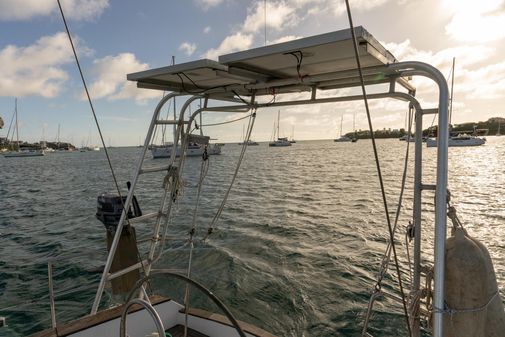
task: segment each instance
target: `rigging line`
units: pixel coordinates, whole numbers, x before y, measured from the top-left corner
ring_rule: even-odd
[[[67,23],[60,1],[61,0],[57,0],[60,11],[62,18],[69,40],[79,72],[86,94],[93,116],[105,153],[107,160],[115,186],[121,202],[123,210],[126,214],[127,211],[125,206],[123,200],[119,186],[106,145],[103,136],[95,111],[87,86],[74,45]],[[141,258],[140,263],[144,272],[145,272],[145,268]],[[126,215],[125,220],[129,226],[130,225],[128,217]],[[151,286],[148,284],[149,288]]]
[[[199,126],[201,127],[206,126],[204,127],[212,126],[216,126],[220,125],[227,124],[235,122],[251,117],[251,114],[250,114],[243,117],[229,121],[219,123],[207,124],[203,124]]]
[[[205,149],[202,159],[199,182],[198,184],[197,193],[193,215],[192,220],[192,227],[189,233],[189,244],[190,246],[188,262],[187,277],[191,278],[192,262],[194,246],[194,242],[193,238],[196,233],[197,224],[196,220],[197,216],[199,203],[200,201],[201,191],[204,179],[207,174],[209,166],[209,160],[207,152],[207,149]],[[184,336],[187,336],[188,319],[189,303],[189,285],[186,285],[184,302],[185,308],[185,313]]]
[[[60,11],[71,46],[81,78],[87,97],[99,134],[108,162],[111,172],[116,188],[121,200],[122,200],[120,190],[115,174],[109,155],[103,136],[92,102],[87,86],[80,64],[71,36],[64,14],[60,1],[61,0],[57,0]],[[124,210],[124,204],[123,207]]]
[[[386,274],[391,257],[391,251],[392,244],[390,239],[381,262],[381,269],[379,272],[375,286],[375,296],[371,296],[369,300],[369,304],[367,309],[364,327],[363,331],[366,331],[373,306],[374,301],[378,297],[378,293],[380,290],[382,281]],[[395,235],[403,200],[403,195],[405,190],[407,173],[410,144],[409,138],[407,141],[406,150],[401,185],[400,193],[394,221],[393,232],[393,236]],[[407,134],[410,135],[412,130],[413,118],[413,109],[411,105],[409,108],[408,121],[408,127]],[[410,265],[410,258],[408,249],[408,245],[406,245],[407,249],[407,255],[409,263],[409,275],[412,280],[411,274],[412,272]]]
[[[396,250],[394,243],[394,236],[389,215],[386,195],[379,160],[373,129],[368,103],[361,64],[359,56],[357,42],[354,30],[349,2],[349,0],[345,0],[349,23],[352,36],[354,51],[360,78],[361,86],[365,105],[372,143],[375,160],[381,191],[389,233],[392,246],[398,279],[400,290],[401,291],[403,307],[407,325],[409,336],[412,336],[412,333],[409,322],[408,313],[401,277]]]
[[[223,210],[229,194],[237,176],[247,148],[253,128],[255,120],[256,114],[256,107],[253,112],[250,116],[248,127],[246,135],[238,161],[236,166],[235,171],[230,184],[226,192],[219,208],[211,222],[207,230],[207,233],[201,241],[204,241],[211,235],[218,220]]]

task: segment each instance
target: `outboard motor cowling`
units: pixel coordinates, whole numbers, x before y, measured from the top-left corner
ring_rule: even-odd
[[[103,193],[97,197],[97,210],[96,215],[97,219],[103,223],[107,229],[115,231],[119,223],[120,218],[123,210],[123,206],[126,202],[126,196],[119,197],[119,195],[110,193]],[[127,215],[128,219],[133,218],[134,216],[130,206]]]

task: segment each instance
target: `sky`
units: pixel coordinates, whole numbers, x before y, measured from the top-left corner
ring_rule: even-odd
[[[127,73],[170,65],[173,55],[177,64],[203,58],[216,59],[220,55],[265,45],[265,21],[267,45],[348,28],[344,1],[313,0],[61,0],[106,143],[113,146],[130,146],[142,143],[154,109],[163,92],[136,88],[135,83],[126,81]],[[505,117],[505,0],[350,0],[355,27],[361,24],[400,61],[422,61],[435,65],[446,77],[450,73],[452,58],[456,58],[453,115],[452,123],[486,120],[491,117]],[[59,129],[60,141],[72,142],[76,146],[98,144],[99,139],[89,105],[85,99],[83,88],[59,11],[56,0],[0,0],[0,115],[6,123],[0,137],[5,137],[14,109],[14,100],[18,99],[19,127],[20,138],[26,141],[56,141]],[[363,102],[353,102],[281,108],[281,136],[292,136],[296,139],[329,139],[338,137],[342,115],[344,133],[352,130],[354,115],[357,129],[368,128]],[[405,103],[387,100],[372,102],[370,106],[375,129],[405,127]],[[259,141],[270,140],[278,109],[259,110],[252,138]],[[223,142],[236,142],[242,137],[243,121],[225,126],[207,128],[204,133]],[[436,107],[436,92],[427,80],[414,80],[420,102],[426,108]],[[215,122],[217,117],[205,114],[204,123]],[[219,120],[233,118],[222,113]]]

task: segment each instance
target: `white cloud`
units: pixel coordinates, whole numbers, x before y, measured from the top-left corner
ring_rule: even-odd
[[[38,16],[47,16],[57,12],[59,16],[59,11],[56,0],[2,0],[0,3],[0,20],[5,21],[28,20]],[[109,5],[108,0],[62,0],[62,6],[66,16],[76,20],[93,20],[103,12]]]
[[[481,42],[493,41],[505,38],[505,29],[503,29],[505,22],[505,8],[503,8],[503,0],[497,0],[476,1],[470,0],[444,0],[443,3],[450,9],[454,10],[454,15],[451,21],[445,28],[448,35],[457,40],[471,42]]]
[[[133,98],[139,102],[148,99],[160,96],[160,93],[154,90],[146,90],[138,89],[135,82],[127,81],[125,74],[145,70],[149,67],[147,63],[140,63],[132,53],[122,53],[115,56],[108,56],[94,61],[93,73],[97,74],[97,78],[93,82],[90,87],[90,94],[93,99],[104,98],[111,100]],[[86,98],[83,93],[82,98]]]
[[[467,93],[467,98],[474,99],[505,99],[505,62],[494,64],[479,68],[475,70],[465,70],[462,75],[463,79],[457,82],[461,83],[456,86],[455,90],[460,90],[460,92]]]
[[[351,5],[351,9],[353,13],[359,11],[367,11],[380,6],[386,3],[391,0],[353,0]],[[319,8],[325,8],[329,11],[333,11],[333,13],[337,16],[343,15],[347,11],[344,1],[325,1],[326,3]],[[317,15],[317,11],[313,13]]]
[[[224,1],[222,0],[196,0],[197,5],[201,7],[202,9],[206,10],[212,7],[215,7],[219,5]]]
[[[206,26],[203,31],[204,34],[208,34],[211,30],[211,27],[210,26]]]
[[[485,88],[488,93],[481,97],[493,97],[498,94],[501,90],[499,86],[493,87],[484,84],[489,83],[500,82],[500,78],[505,76],[501,64],[482,68],[482,65],[488,62],[488,59],[496,53],[496,48],[482,45],[460,46],[444,49],[437,52],[418,50],[412,46],[410,40],[406,40],[400,43],[384,43],[385,47],[390,50],[397,59],[401,61],[419,61],[428,63],[434,66],[442,72],[446,78],[450,73],[453,56],[456,60],[455,79],[456,85],[455,92],[459,94],[464,93],[468,93],[475,97],[477,92],[482,93],[480,87]],[[436,91],[431,80],[417,77],[412,82],[418,89]],[[489,72],[489,69],[494,69],[496,73]]]
[[[44,36],[32,45],[25,47],[18,47],[10,44],[0,51],[0,72],[2,75],[0,78],[0,92],[2,96],[21,96],[34,95],[46,97],[55,97],[62,89],[63,84],[68,78],[68,74],[60,68],[67,63],[73,62],[73,56],[66,33],[61,32],[51,36]],[[89,54],[90,51],[80,43],[79,39],[74,39],[78,50],[85,54]]]
[[[273,28],[277,30],[282,30],[290,26],[293,26],[298,21],[296,15],[294,7],[284,2],[273,3],[271,2],[267,2],[267,8],[266,23],[267,27]],[[242,31],[249,33],[257,32],[262,30],[265,24],[265,13],[264,2],[258,2],[257,5],[248,11],[249,12],[243,24]]]
[[[179,50],[183,51],[186,55],[191,56],[194,52],[196,49],[196,44],[187,42],[184,42],[179,46]]]
[[[253,40],[253,36],[250,34],[244,34],[239,32],[227,37],[223,40],[218,48],[208,50],[203,56],[210,59],[217,59],[219,55],[229,53],[246,49],[251,47]]]

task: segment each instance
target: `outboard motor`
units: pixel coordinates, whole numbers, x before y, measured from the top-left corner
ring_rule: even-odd
[[[119,223],[120,218],[123,210],[123,204],[126,203],[126,196],[119,197],[119,195],[111,193],[103,193],[97,197],[97,210],[96,215],[97,219],[101,221],[105,225],[106,229],[111,231],[115,231]],[[127,218],[129,219],[134,217],[130,207],[127,214]]]
[[[111,193],[103,193],[97,197],[97,208],[96,217],[103,223],[106,228],[107,242],[107,248],[109,252],[123,211],[123,206],[126,202],[126,196],[121,196]],[[109,273],[113,273],[133,265],[139,262],[139,255],[136,238],[135,229],[132,225],[125,224],[122,230],[118,246],[116,250]],[[139,269],[136,269],[111,280],[112,290],[113,294],[117,295],[126,294],[131,290],[140,277]],[[142,214],[135,195],[132,200],[132,207],[128,207],[127,218],[129,219],[143,215]],[[128,190],[131,183],[127,182]]]
[[[97,197],[97,211],[96,215],[97,219],[101,221],[105,226],[109,230],[115,231],[119,223],[120,218],[123,210],[123,206],[126,202],[127,196],[119,196],[118,194],[108,193],[103,193]],[[132,202],[133,210],[129,207],[127,214],[128,219],[141,216],[142,212],[138,203],[136,196],[133,196]],[[131,187],[131,184],[128,180],[127,185],[129,191]]]

